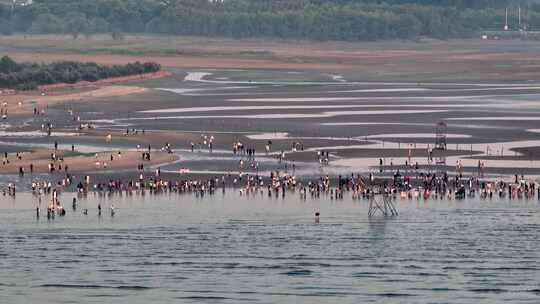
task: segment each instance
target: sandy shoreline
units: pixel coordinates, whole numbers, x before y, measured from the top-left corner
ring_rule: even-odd
[[[123,85],[126,83],[134,81],[142,81],[171,76],[171,73],[167,71],[158,71],[160,72],[120,77],[114,77],[91,82],[83,81],[72,84],[63,83],[39,86],[38,90],[25,92],[26,91],[16,92],[14,94],[12,90],[6,90],[4,94],[0,93],[0,101],[8,103],[7,109],[9,115],[28,114],[33,112],[34,108],[40,109],[57,104],[73,102],[84,100],[104,98],[143,93],[149,89],[141,87]]]
[[[126,86],[114,85],[95,88],[85,87],[84,90],[74,93],[64,92],[55,92],[53,91],[48,95],[43,96],[36,93],[25,93],[10,95],[0,95],[0,101],[7,102],[8,104],[7,109],[9,115],[32,114],[34,108],[40,109],[59,104],[77,102],[85,100],[121,96],[146,92],[149,89],[132,86]]]
[[[0,165],[0,174],[18,174],[21,166],[26,174],[31,172],[30,166],[32,163],[33,169],[33,173],[47,173],[51,172],[49,165],[53,164],[55,168],[54,172],[65,172],[69,173],[76,172],[111,171],[122,169],[128,169],[135,170],[138,164],[143,164],[147,166],[171,163],[179,159],[177,155],[160,152],[151,152],[151,161],[141,160],[141,152],[135,151],[120,151],[102,152],[94,154],[82,154],[65,151],[58,151],[41,149],[30,152],[23,153],[20,161],[13,153],[8,156],[9,163]],[[50,158],[53,153],[57,156],[58,160],[54,161]]]

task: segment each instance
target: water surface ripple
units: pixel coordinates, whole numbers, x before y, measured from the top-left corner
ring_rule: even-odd
[[[0,267],[2,275],[0,282],[0,302],[5,303],[46,302],[51,303],[236,303],[243,302],[272,303],[326,303],[337,300],[341,303],[381,302],[442,303],[487,303],[515,301],[537,303],[540,299],[540,245],[537,238],[540,225],[537,202],[500,200],[486,201],[397,201],[400,217],[389,219],[379,218],[367,219],[367,201],[318,199],[303,201],[291,193],[285,199],[240,196],[231,190],[227,195],[201,198],[177,195],[117,197],[106,200],[92,196],[80,202],[79,208],[89,208],[89,215],[69,210],[67,216],[50,221],[42,216],[38,221],[33,210],[34,199],[28,194],[18,194],[16,201],[2,197],[0,204]],[[113,219],[107,212],[99,219],[95,208],[99,200],[106,208],[112,200],[119,210]],[[316,210],[322,213],[321,223],[316,224],[312,216]],[[69,202],[71,196],[64,194],[62,199]]]

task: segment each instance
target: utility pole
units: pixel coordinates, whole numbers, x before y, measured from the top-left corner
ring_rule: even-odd
[[[522,29],[521,24],[521,8],[522,7],[518,6],[518,16],[519,30],[521,30]]]
[[[505,23],[504,30],[507,31],[509,30],[508,21],[508,8],[505,8]]]

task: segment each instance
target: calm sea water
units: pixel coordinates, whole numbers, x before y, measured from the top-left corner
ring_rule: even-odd
[[[246,302],[269,303],[356,303],[367,302],[450,303],[540,302],[540,218],[538,202],[498,200],[488,201],[398,201],[399,218],[367,218],[367,202],[346,199],[338,202],[326,199],[302,201],[296,195],[277,199],[264,196],[246,197],[231,191],[224,196],[220,194],[199,199],[191,196],[169,195],[103,199],[91,196],[79,203],[79,208],[89,208],[89,216],[69,208],[66,217],[48,221],[43,215],[38,221],[33,210],[34,199],[29,194],[18,194],[17,199],[2,198],[0,202],[0,303],[235,303]],[[99,219],[96,208],[99,200],[106,208],[112,201],[119,210],[113,218],[106,210]],[[318,210],[322,215],[320,223],[316,225],[313,215]],[[69,207],[72,195],[64,194],[62,198]]]

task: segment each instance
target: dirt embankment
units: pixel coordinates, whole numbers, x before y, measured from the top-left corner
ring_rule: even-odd
[[[72,84],[64,83],[45,85],[39,86],[38,89],[40,91],[45,91],[59,89],[77,88],[81,88],[91,86],[97,86],[108,85],[127,82],[132,81],[144,80],[155,79],[172,75],[169,71],[162,71],[164,70],[153,73],[150,73],[119,77],[114,77],[103,79],[93,82],[86,81],[82,81]]]
[[[134,81],[153,79],[170,76],[172,74],[167,71],[158,71],[160,72],[137,75],[104,79],[94,82],[81,81],[74,84],[70,84],[64,83],[40,86],[37,91],[20,92],[16,92],[12,90],[4,90],[3,94],[0,93],[0,103],[7,102],[8,115],[27,114],[32,113],[34,108],[41,109],[49,105],[61,103],[79,101],[89,99],[102,98],[141,93],[149,90],[143,87],[119,85],[118,84]]]

